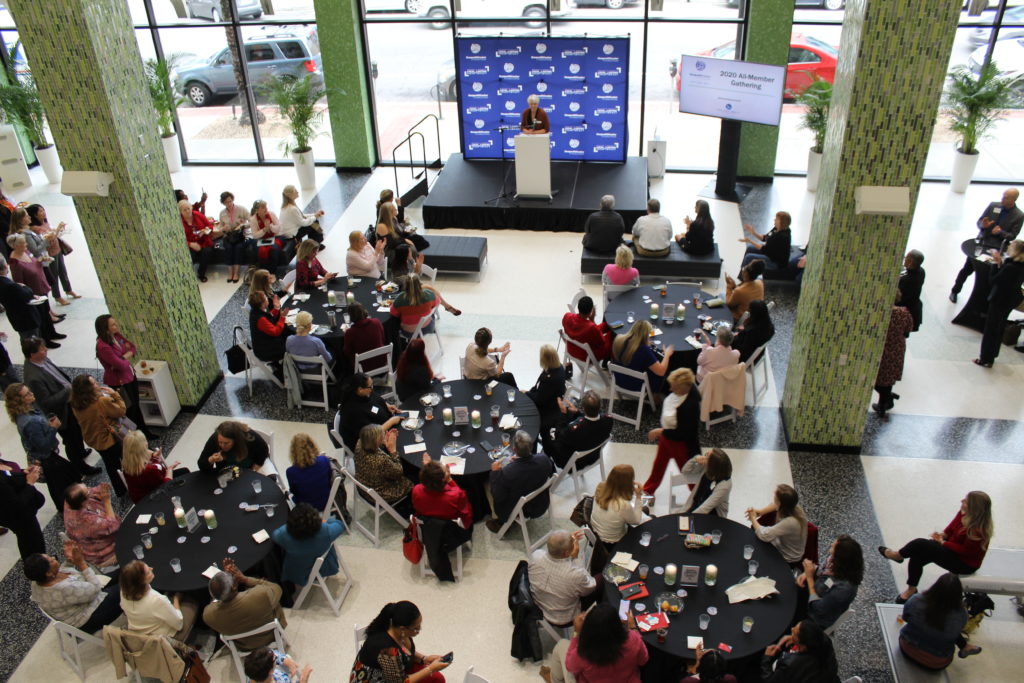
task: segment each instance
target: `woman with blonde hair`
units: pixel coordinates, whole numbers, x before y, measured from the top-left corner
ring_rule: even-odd
[[[481,380],[489,380],[493,379],[517,387],[514,376],[504,370],[504,363],[510,351],[510,343],[506,342],[503,346],[491,348],[490,345],[493,340],[492,333],[487,327],[477,329],[474,340],[466,347],[463,369],[463,374],[466,379]],[[499,354],[499,359],[495,360],[490,354]]]
[[[672,345],[665,347],[663,357],[659,359],[650,344],[652,329],[651,324],[645,320],[637,320],[627,334],[616,337],[612,345],[612,360],[632,370],[647,373],[651,391],[658,395],[662,390],[665,375],[669,367],[671,357],[675,351]],[[639,391],[642,385],[642,380],[617,374],[614,382],[626,390]]]
[[[378,240],[375,246],[371,246],[361,230],[353,230],[349,236],[350,247],[346,252],[346,272],[349,277],[368,277],[376,279],[381,277],[385,264],[384,250],[386,245],[385,240]]]
[[[643,520],[642,496],[643,489],[640,483],[635,481],[635,471],[631,465],[621,464],[612,468],[604,482],[598,484],[594,496],[594,504],[591,516],[591,526],[597,537],[609,547],[623,538],[631,525],[639,525]]]
[[[293,500],[297,504],[305,501],[319,511],[326,507],[333,480],[330,458],[322,452],[311,436],[305,433],[298,433],[292,437],[289,453],[291,465],[285,470]],[[338,492],[343,492],[345,487],[340,487]]]
[[[412,482],[405,477],[401,461],[396,450],[397,429],[385,430],[381,424],[366,424],[360,431],[354,454],[356,477],[363,485],[375,489],[388,504],[393,506],[403,517],[412,513],[412,506],[409,495],[413,487]]]
[[[414,332],[420,323],[421,319],[433,316],[434,310],[439,303],[439,298],[433,289],[424,287],[418,276],[414,275],[405,276],[403,289],[393,301],[390,312],[393,317],[399,318],[402,331],[410,334]],[[429,332],[433,330],[434,323],[432,319],[424,328],[423,332]]]
[[[127,486],[129,498],[135,503],[172,478],[171,473],[180,463],[176,462],[169,466],[165,462],[160,448],[153,450],[149,449],[147,439],[141,431],[136,430],[127,434],[122,442],[122,458],[121,467]]]
[[[250,263],[275,271],[279,264],[283,243],[277,237],[282,230],[277,216],[270,211],[266,200],[258,199],[253,204],[250,212],[249,227],[251,237],[255,241],[250,256]]]
[[[11,250],[8,259],[10,277],[13,281],[25,285],[37,296],[46,298],[51,293],[51,288],[45,274],[43,264],[28,251],[26,233],[16,233],[8,236],[6,240]],[[66,316],[56,314],[51,310],[48,301],[43,307],[53,323],[62,321]]]
[[[562,399],[565,394],[565,387],[566,379],[565,370],[555,348],[549,344],[544,344],[541,348],[539,354],[539,360],[541,367],[541,372],[534,386],[524,393],[535,403],[540,414],[541,422],[541,434],[547,434],[549,429],[557,425],[562,414]]]
[[[648,434],[649,441],[658,441],[656,456],[650,475],[642,487],[648,495],[653,496],[660,485],[669,461],[674,460],[681,471],[688,459],[700,454],[701,450],[699,438],[700,414],[700,395],[697,389],[694,373],[689,368],[679,368],[669,374],[668,381],[671,391],[662,402],[660,420],[661,427],[651,430]]]
[[[329,368],[333,368],[334,358],[320,337],[311,334],[313,323],[312,315],[307,311],[300,311],[295,317],[295,334],[287,337],[285,341],[285,347],[287,352],[295,356],[313,357],[320,356]],[[316,370],[319,366],[315,364],[296,362],[300,370]]]
[[[415,251],[415,246],[412,240],[403,237],[399,231],[396,220],[397,211],[394,205],[390,203],[384,203],[379,206],[375,231],[378,243],[383,240],[385,244],[385,252],[391,259],[398,245],[404,243]]]
[[[794,569],[801,569],[806,547],[808,526],[806,516],[799,502],[798,492],[791,485],[779,484],[775,490],[772,503],[759,509],[748,508],[746,514],[756,535],[760,540],[771,543],[777,548],[785,561]],[[773,524],[764,523],[772,520]],[[769,516],[762,520],[762,516]]]
[[[324,215],[324,211],[320,210],[312,214],[304,214],[295,203],[300,194],[294,185],[288,185],[283,188],[282,195],[282,204],[280,214],[281,236],[287,239],[293,239],[300,242],[304,239],[308,238],[320,243],[319,249],[324,249],[322,244],[324,237],[318,219]]]
[[[296,290],[312,290],[325,284],[337,277],[338,272],[328,272],[316,257],[320,245],[312,239],[305,239],[300,243],[296,253]]]
[[[633,250],[621,244],[616,250],[614,263],[605,265],[602,274],[602,284],[620,286],[631,285],[635,286],[639,284],[639,270],[633,266]]]
[[[912,540],[897,551],[883,546],[878,547],[879,553],[888,559],[901,564],[909,558],[907,587],[896,599],[896,604],[901,604],[918,591],[917,587],[924,567],[932,562],[948,571],[960,575],[975,573],[982,564],[994,531],[990,496],[982,491],[971,491],[962,499],[958,512],[942,533],[934,532],[929,539],[921,538]]]

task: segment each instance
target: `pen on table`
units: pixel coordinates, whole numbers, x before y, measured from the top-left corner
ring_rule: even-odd
[[[671,535],[668,533],[666,533],[655,540],[656,543],[660,542],[668,538]]]

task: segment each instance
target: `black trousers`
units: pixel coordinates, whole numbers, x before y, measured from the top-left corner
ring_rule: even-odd
[[[304,226],[299,228],[296,235],[296,242],[300,243],[305,239],[311,239],[319,243],[324,242],[324,237],[323,232],[310,225],[311,226]]]
[[[959,293],[967,279],[974,271],[972,260],[969,256],[965,261],[964,265],[958,273],[951,291],[954,293]]]
[[[987,311],[979,356],[979,360],[984,363],[993,363],[999,354],[1003,336],[1008,318],[1014,307],[995,303],[991,303]]]
[[[147,434],[144,417],[141,410],[138,383],[137,378],[130,382],[119,386],[111,386],[110,388],[117,390],[122,390],[127,394],[130,405],[126,411],[126,416],[136,424],[137,428]]]
[[[193,263],[198,263],[198,275],[200,278],[205,277],[212,257],[213,249],[209,247],[204,247],[197,252],[190,249],[191,256]]]
[[[110,624],[118,618],[122,613],[120,602],[119,581],[111,580],[102,590],[104,598],[92,613],[86,623],[81,626],[81,630],[87,633],[95,633],[105,626]]]
[[[891,409],[894,405],[894,401],[892,396],[893,392],[892,393],[893,385],[885,386],[876,385],[874,388],[878,392],[879,398],[878,407],[884,411]]]
[[[82,476],[74,465],[63,458],[56,451],[39,462],[46,481],[46,485],[51,498],[59,514],[63,514],[65,491],[67,487],[82,480]]]
[[[87,448],[84,443],[81,430],[73,411],[68,407],[66,419],[62,421],[61,426],[58,430],[65,448],[65,452],[68,458],[78,471],[82,471],[87,465],[85,461]]]
[[[929,564],[934,563],[950,572],[957,574],[973,574],[977,569],[967,565],[951,550],[934,540],[930,539],[919,538],[911,541],[898,551],[900,555],[908,560],[908,572],[907,585],[913,587],[917,587],[924,567]]]
[[[44,502],[43,495],[36,490],[32,498],[36,499],[34,505],[24,506],[19,506],[17,510],[12,510],[10,515],[0,516],[0,525],[10,529],[16,536],[20,555],[22,560],[33,554],[46,552],[44,537],[36,515],[39,508]]]
[[[116,495],[121,496],[125,495],[127,491],[126,487],[117,472],[121,468],[122,450],[122,442],[115,438],[113,445],[108,448],[103,450],[99,450],[99,455],[103,461],[106,472]]]

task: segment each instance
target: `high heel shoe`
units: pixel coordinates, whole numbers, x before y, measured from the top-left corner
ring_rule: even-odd
[[[78,299],[82,298],[82,296],[72,291],[68,291],[67,294],[73,298],[71,299]]]
[[[62,306],[66,306],[70,305],[71,302],[66,299],[59,297],[57,298],[56,299],[57,303]]]
[[[457,317],[461,316],[462,312],[461,310],[451,306],[449,306],[446,310],[453,315]]]

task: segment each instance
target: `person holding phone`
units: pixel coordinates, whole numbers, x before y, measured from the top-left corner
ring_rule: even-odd
[[[425,655],[417,651],[413,639],[422,630],[423,620],[419,608],[413,603],[406,600],[387,604],[366,628],[366,638],[358,653],[351,672],[350,683],[444,683],[445,679],[440,672],[450,665],[455,656],[450,652],[446,655]]]

